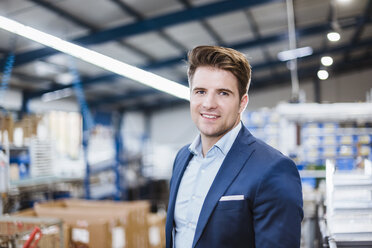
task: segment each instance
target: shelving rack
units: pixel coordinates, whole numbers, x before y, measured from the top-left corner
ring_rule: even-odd
[[[121,172],[121,167],[124,163],[121,159],[121,154],[123,150],[123,145],[120,130],[122,122],[122,115],[116,116],[109,115],[102,118],[102,113],[96,115],[96,125],[101,125],[107,127],[111,126],[114,129],[112,133],[112,147],[114,152],[110,158],[97,162],[91,161],[90,152],[90,145],[92,145],[92,134],[93,130],[87,130],[84,124],[83,139],[84,156],[86,163],[86,172],[84,180],[85,194],[85,199],[99,199],[112,198],[119,201],[125,193],[125,189],[123,187]],[[103,185],[92,184],[92,178],[106,172],[113,172],[114,176],[113,182],[103,184]]]

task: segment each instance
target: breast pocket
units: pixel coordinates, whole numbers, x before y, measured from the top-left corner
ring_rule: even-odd
[[[217,211],[221,210],[226,211],[230,210],[231,211],[236,211],[244,209],[246,202],[246,200],[244,199],[242,200],[236,200],[224,201],[220,201],[218,202],[215,210]]]

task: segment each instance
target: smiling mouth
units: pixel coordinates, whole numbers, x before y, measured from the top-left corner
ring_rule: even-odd
[[[201,116],[207,119],[216,119],[219,117],[215,115],[201,114]]]

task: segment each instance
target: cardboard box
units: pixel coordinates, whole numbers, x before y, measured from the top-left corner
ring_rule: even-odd
[[[128,223],[128,214],[121,213],[120,215],[114,217],[111,213],[105,212],[100,213],[88,209],[80,208],[56,207],[44,206],[37,204],[35,210],[38,216],[49,217],[56,217],[62,219],[70,228],[70,244],[74,247],[105,248],[114,247],[121,248],[128,247],[125,236],[126,236],[126,230]]]
[[[129,202],[97,201],[76,200],[64,200],[42,203],[35,205],[35,210],[38,215],[43,216],[52,216],[61,218],[71,226],[71,239],[74,245],[86,244],[89,247],[109,247],[148,248],[148,236],[147,215],[149,211],[150,205],[147,201]],[[105,240],[104,244],[98,240]],[[80,241],[78,237],[84,237]]]
[[[126,235],[128,242],[128,247],[133,248],[148,248],[148,231],[147,216],[150,210],[150,203],[147,201],[131,201],[127,202],[105,201],[82,200],[80,199],[69,199],[65,200],[61,203],[70,208],[82,208],[92,210],[94,209],[100,213],[104,210],[110,213],[114,216],[116,216],[124,211],[130,213],[129,218],[129,222],[131,223],[127,229],[126,227]],[[59,204],[57,203],[50,203],[53,204]]]
[[[164,248],[166,243],[165,238],[165,231],[166,215],[160,214],[149,213],[147,218],[148,218],[148,227],[149,243],[149,248]]]

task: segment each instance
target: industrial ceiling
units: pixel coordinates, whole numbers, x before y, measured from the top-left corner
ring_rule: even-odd
[[[187,85],[185,58],[188,50],[197,45],[220,45],[234,48],[244,53],[250,60],[253,72],[251,90],[264,89],[270,86],[290,84],[291,80],[287,62],[278,60],[277,53],[289,49],[286,0],[152,0],[0,0],[0,15],[99,52],[124,62],[152,72],[181,84]],[[147,110],[187,103],[185,101],[112,73],[49,48],[0,29],[0,71],[5,73],[7,59],[11,53],[15,55],[14,64],[8,88],[22,91],[25,109],[29,100],[39,98],[47,93],[64,90],[66,99],[75,99],[74,89],[77,84],[83,88],[89,107],[107,109],[140,109]],[[334,63],[329,69],[331,77],[372,65],[372,0],[293,0],[297,47],[312,47],[313,54],[298,59],[298,75],[300,83],[307,79],[317,81],[316,74],[321,67],[320,58],[325,55],[333,56]],[[332,42],[327,39],[327,33],[333,30],[340,32],[341,38],[338,42]],[[70,76],[72,70],[79,72],[80,80],[75,82]]]

